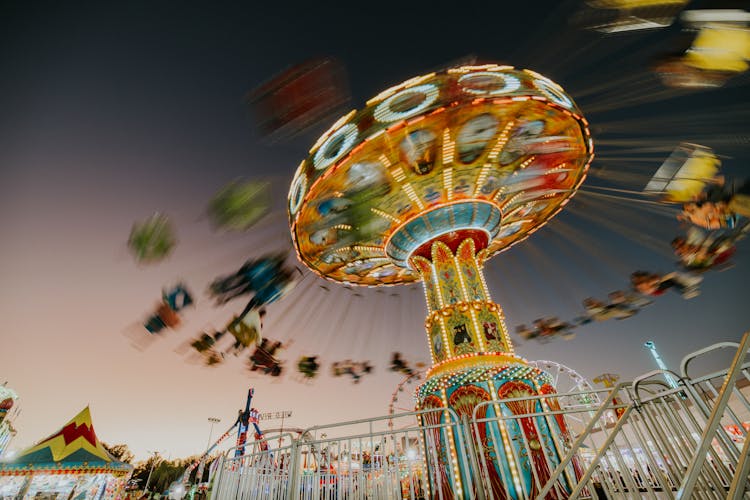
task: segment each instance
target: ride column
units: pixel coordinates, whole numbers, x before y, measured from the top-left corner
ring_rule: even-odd
[[[429,259],[419,254],[412,257],[411,264],[421,275],[428,307],[428,314],[425,325],[430,344],[433,366],[483,353],[514,354],[500,306],[489,300],[489,294],[478,262],[475,239],[469,236],[456,245],[451,241],[435,240],[429,244]]]
[[[552,434],[560,436],[560,429],[538,418],[480,421],[503,415],[521,415],[542,411],[544,400],[515,401],[504,403],[505,399],[522,398],[543,394],[554,395],[548,375],[514,354],[500,306],[491,301],[481,268],[482,239],[468,234],[463,238],[455,238],[459,231],[429,242],[429,253],[417,250],[409,262],[421,275],[428,307],[428,315],[425,323],[433,364],[426,376],[426,381],[417,390],[417,405],[420,410],[436,410],[422,415],[432,498],[460,498],[471,495],[477,487],[466,454],[467,448],[458,434],[454,414],[437,410],[449,408],[461,419],[477,420],[477,436],[472,432],[474,449],[479,456],[486,489],[490,490],[496,499],[520,498],[536,492],[550,476],[559,458]],[[554,493],[547,498],[557,498]]]

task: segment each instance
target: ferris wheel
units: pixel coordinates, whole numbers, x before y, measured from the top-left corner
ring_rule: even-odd
[[[594,391],[595,389],[592,383],[573,369],[561,364],[552,361],[544,360],[528,361],[529,365],[544,371],[552,377],[553,383],[557,393],[560,397],[561,403],[567,403],[568,405],[600,403],[600,399],[597,393],[593,392],[586,394],[580,394],[589,391]]]
[[[406,376],[401,380],[392,394],[388,410],[389,419],[388,424],[389,429],[393,429],[394,425],[393,416],[398,413],[415,411],[415,402],[412,394],[407,394],[405,390],[409,385],[418,384],[424,381],[425,370],[418,370]]]

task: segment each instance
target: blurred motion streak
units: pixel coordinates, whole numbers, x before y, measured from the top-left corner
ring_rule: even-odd
[[[303,63],[293,66],[249,93],[247,100],[258,121],[258,127],[262,135],[272,142],[289,139],[304,132],[337,113],[350,101],[345,68],[333,58],[310,59]]]
[[[674,18],[688,2],[688,0],[587,0],[586,4],[597,12],[583,12],[580,16],[588,28],[605,33],[611,33],[668,27],[672,23]]]
[[[720,87],[734,76],[747,71],[750,58],[750,31],[747,26],[750,21],[750,13],[740,10],[712,10],[686,11],[682,17],[685,26],[699,30],[688,49],[678,56],[667,56],[660,61],[654,69],[666,86],[680,88]]]

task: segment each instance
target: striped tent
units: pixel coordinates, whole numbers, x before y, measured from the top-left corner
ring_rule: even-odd
[[[59,431],[20,453],[11,461],[0,464],[0,498],[4,482],[7,486],[13,484],[19,486],[18,495],[42,488],[35,488],[35,484],[44,481],[47,489],[60,485],[70,490],[77,489],[82,485],[94,482],[108,490],[132,471],[133,467],[126,463],[120,462],[110,455],[97,437],[91,420],[90,409],[86,407],[62,427]],[[56,481],[51,476],[65,476]],[[18,477],[23,476],[25,481]]]

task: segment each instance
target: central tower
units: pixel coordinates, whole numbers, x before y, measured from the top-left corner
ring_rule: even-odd
[[[367,102],[366,108],[346,114],[318,140],[295,174],[289,197],[289,215],[293,240],[299,259],[316,273],[330,280],[353,285],[383,286],[422,281],[427,303],[426,333],[433,364],[416,395],[418,409],[450,409],[455,416],[468,418],[533,413],[544,401],[526,404],[504,400],[554,392],[549,376],[515,355],[500,306],[492,301],[482,271],[485,260],[526,238],[561,210],[582,183],[594,152],[586,120],[561,87],[537,73],[505,66],[489,65],[455,68],[418,77],[391,88]],[[523,492],[532,496],[558,458],[553,437],[567,430],[522,417],[515,426],[481,424],[478,446],[489,465],[489,487],[496,498],[513,498]],[[437,498],[461,498],[476,486],[462,480],[462,464],[450,426],[441,432],[430,426],[444,421],[448,412],[434,411],[423,416],[431,495]],[[520,450],[521,437],[530,445]]]

